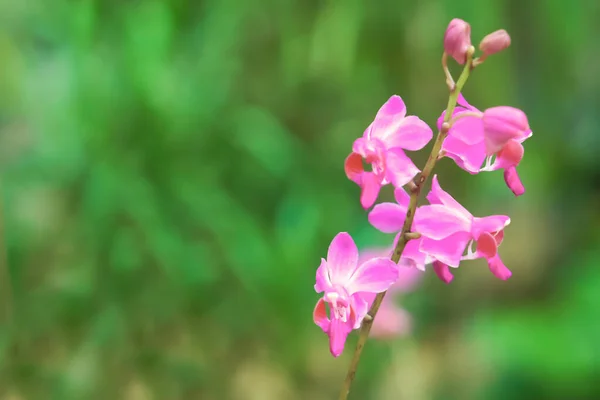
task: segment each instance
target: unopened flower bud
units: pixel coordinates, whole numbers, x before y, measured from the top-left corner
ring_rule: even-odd
[[[510,35],[505,30],[501,29],[496,31],[489,34],[483,38],[479,45],[479,49],[487,56],[497,53],[509,47],[511,43]]]
[[[527,117],[524,112],[516,108],[505,106],[499,106],[485,110],[482,117],[484,130],[484,136],[486,149],[486,153],[490,155],[494,154],[501,150],[507,143],[511,139],[525,138],[529,134],[530,129]]]
[[[466,61],[467,52],[471,45],[470,35],[471,31],[470,25],[462,19],[454,18],[456,19],[451,20],[446,30],[444,37],[444,51],[451,56],[460,64],[464,64]]]

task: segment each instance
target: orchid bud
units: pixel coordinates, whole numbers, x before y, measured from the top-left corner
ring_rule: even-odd
[[[505,106],[499,106],[485,110],[482,119],[483,123],[486,152],[489,155],[499,152],[507,143],[510,139],[526,138],[530,131],[527,117],[524,112],[516,108]]]
[[[487,56],[497,53],[509,47],[511,43],[510,35],[505,30],[501,29],[491,33],[485,36],[482,40],[479,45],[479,49]]]
[[[465,63],[468,49],[471,47],[471,42],[470,35],[471,29],[468,23],[461,19],[456,18],[451,20],[446,30],[444,37],[444,48],[445,52],[454,58],[461,65]]]

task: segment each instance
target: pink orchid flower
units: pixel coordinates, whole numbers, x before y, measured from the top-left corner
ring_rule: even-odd
[[[388,258],[373,258],[359,264],[359,254],[355,243],[348,233],[342,232],[333,239],[328,249],[327,260],[323,259],[316,273],[316,279],[315,290],[319,293],[324,292],[323,296],[317,303],[313,313],[314,322],[329,336],[330,351],[335,358],[342,353],[347,336],[353,329],[357,329],[368,311],[367,301],[361,297],[361,293],[379,293],[387,290],[398,278],[399,274],[397,266]],[[329,306],[330,316],[327,316],[326,302]]]
[[[406,184],[420,172],[403,150],[415,151],[422,149],[431,139],[434,134],[427,124],[415,116],[406,116],[406,107],[402,99],[395,94],[379,110],[374,120],[365,131],[362,137],[357,139],[353,145],[352,152],[345,161],[345,171],[349,179],[361,186],[361,204],[366,209],[371,207],[375,202],[382,186],[392,183],[396,187],[400,187]],[[372,166],[372,171],[364,171],[363,160]]]
[[[462,260],[470,260],[480,258],[485,258],[492,273],[498,278],[504,280],[508,279],[512,273],[503,263],[500,258],[497,250],[503,239],[503,230],[511,222],[508,216],[497,215],[480,218],[475,217],[450,195],[442,189],[434,175],[431,190],[427,197],[431,205],[419,207],[420,217],[415,220],[415,229],[422,235],[419,249],[435,259],[434,270],[440,278],[447,283],[453,278],[448,267],[457,268]],[[472,250],[472,245],[476,243],[476,251]],[[467,255],[463,255],[468,247]]]
[[[401,188],[396,188],[394,192],[396,203],[383,203],[377,204],[369,214],[368,219],[372,226],[384,233],[398,233],[394,241],[394,248],[399,240],[399,232],[401,232],[405,219],[410,199],[405,190]],[[432,261],[426,254],[419,250],[421,239],[415,239],[408,242],[402,254],[399,265],[416,268],[425,272],[425,265]],[[419,209],[417,209],[415,215],[415,219],[420,217]]]
[[[381,304],[370,333],[370,336],[381,339],[391,339],[398,336],[403,336],[409,334],[412,328],[412,317],[406,310],[396,305],[395,300],[396,296],[412,291],[420,282],[423,276],[423,272],[417,269],[399,265],[399,279],[388,290]],[[360,259],[368,260],[370,258],[381,256],[390,257],[393,249],[382,250],[366,251],[362,253]],[[376,295],[372,293],[365,293],[360,296],[366,300],[369,308],[371,307]]]
[[[442,154],[454,160],[458,166],[469,173],[474,174],[485,171],[504,170],[504,178],[507,185],[516,196],[522,195],[525,191],[516,170],[524,154],[523,142],[532,135],[525,114],[520,110],[510,107],[494,107],[482,112],[468,103],[460,93],[458,100],[458,105],[453,112],[453,119],[467,111],[470,115],[457,119],[453,124],[442,146]],[[438,120],[438,128],[441,127],[445,113]]]

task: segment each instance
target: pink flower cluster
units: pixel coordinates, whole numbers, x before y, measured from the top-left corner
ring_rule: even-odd
[[[458,268],[462,262],[481,258],[485,259],[492,274],[505,281],[512,275],[497,253],[511,218],[503,215],[476,217],[444,190],[434,174],[431,189],[426,196],[428,203],[410,211],[415,213],[411,231],[418,233],[406,245],[398,264],[378,253],[360,256],[356,245],[348,233],[338,233],[330,244],[327,256],[317,270],[315,290],[323,294],[314,310],[314,321],[329,337],[331,353],[336,357],[342,353],[348,333],[360,326],[377,294],[385,291],[402,292],[412,289],[429,264],[442,281],[449,284],[453,278],[450,268]],[[346,175],[361,188],[360,202],[365,209],[371,209],[367,219],[377,229],[385,233],[395,233],[394,248],[399,240],[409,209],[410,197],[403,187],[408,184],[414,187],[413,179],[421,172],[404,152],[423,149],[433,138],[432,129],[418,117],[409,115],[402,99],[395,94],[380,108],[373,121],[354,143],[345,163]],[[469,174],[502,169],[507,187],[517,196],[522,195],[525,190],[516,170],[524,155],[523,142],[532,135],[526,115],[520,110],[506,106],[494,107],[481,111],[470,105],[459,93],[456,106],[448,119],[444,111],[437,122],[442,148],[433,158],[448,157]],[[497,31],[485,37],[480,44],[481,58],[473,60],[469,24],[456,18],[449,25],[444,38],[445,53],[461,64],[472,62],[472,68],[489,56],[509,46],[511,40],[505,30]],[[389,296],[384,299],[373,325],[373,334],[385,337],[406,333],[411,321],[405,311],[397,308]],[[376,203],[381,188],[389,184],[394,186],[395,203]]]

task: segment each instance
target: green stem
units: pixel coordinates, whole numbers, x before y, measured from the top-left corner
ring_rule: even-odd
[[[418,200],[423,186],[426,181],[431,174],[436,163],[441,147],[450,127],[449,123],[458,99],[458,97],[468,78],[473,67],[473,54],[475,49],[471,47],[468,52],[465,66],[458,80],[453,88],[450,92],[444,120],[441,129],[438,133],[429,157],[420,175],[415,184],[411,189],[410,200],[402,230],[397,244],[391,257],[391,260],[398,263],[405,248],[412,235],[410,235]],[[382,292],[377,295],[368,313],[368,317],[363,320],[359,333],[358,341],[343,384],[339,396],[338,400],[347,400],[350,389],[355,376],[362,352],[367,340],[375,318],[386,293]]]

